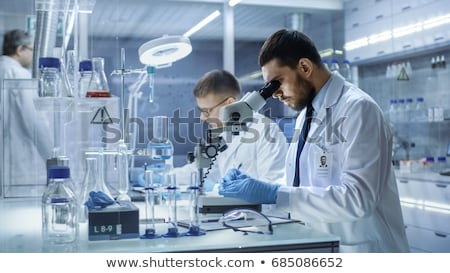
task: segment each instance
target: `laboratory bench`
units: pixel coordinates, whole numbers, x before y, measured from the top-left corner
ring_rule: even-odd
[[[73,245],[48,246],[43,243],[41,232],[41,213],[40,198],[6,198],[0,200],[0,252],[11,253],[66,252],[79,252],[83,253],[98,252],[136,253],[155,252],[220,252],[224,253],[229,252],[339,252],[339,238],[333,235],[314,230],[296,221],[273,225],[273,235],[261,234],[236,232],[230,229],[224,229],[208,231],[203,236],[187,236],[175,238],[140,239],[141,238],[95,241],[89,241],[87,233],[87,223],[80,223],[80,237]],[[145,207],[143,202],[134,202],[139,209],[140,227],[140,234],[144,233],[147,222],[143,218]],[[167,233],[168,223],[155,223],[156,232],[160,234]],[[179,227],[180,233],[188,231],[184,227]]]

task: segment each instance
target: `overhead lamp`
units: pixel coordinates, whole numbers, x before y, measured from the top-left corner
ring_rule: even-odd
[[[169,65],[189,55],[192,51],[192,47],[189,38],[184,36],[173,36],[165,35],[159,38],[151,40],[141,45],[138,50],[140,62],[147,65],[158,67]]]

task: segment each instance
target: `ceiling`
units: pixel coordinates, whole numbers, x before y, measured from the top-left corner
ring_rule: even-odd
[[[224,0],[78,0],[80,4],[94,4],[92,14],[90,15],[89,32],[95,36],[100,37],[143,38],[159,37],[163,35],[181,35],[215,10],[219,10],[221,15],[205,27],[190,37],[191,39],[206,40],[212,40],[223,39],[224,33]],[[236,40],[263,40],[276,30],[285,27],[291,28],[292,20],[288,19],[291,14],[307,14],[308,21],[314,24],[329,23],[333,20],[334,16],[340,16],[343,9],[343,0],[243,0],[233,8],[234,17],[234,34]],[[43,2],[52,0],[0,0],[0,14],[31,14],[34,10],[35,2]]]

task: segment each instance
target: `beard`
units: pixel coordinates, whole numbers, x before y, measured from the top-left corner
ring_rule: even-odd
[[[292,98],[293,101],[289,104],[287,105],[291,108],[296,111],[300,111],[304,108],[309,104],[311,103],[314,98],[315,94],[315,89],[311,83],[305,80],[298,75],[296,75],[296,79],[295,86],[297,87],[295,91],[296,95]]]

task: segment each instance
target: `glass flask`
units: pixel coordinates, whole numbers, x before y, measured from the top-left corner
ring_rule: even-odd
[[[49,57],[40,57],[39,60],[39,69],[40,73],[39,86],[39,97],[59,97],[61,92],[60,91],[60,70],[61,66],[59,58]]]
[[[85,158],[86,166],[85,164],[86,169],[84,178],[82,183],[79,204],[79,222],[82,223],[86,222],[88,214],[87,206],[85,206],[85,202],[89,199],[89,192],[92,190],[101,189],[101,186],[97,186],[97,176],[98,172],[97,167],[97,158]]]
[[[66,166],[53,166],[49,168],[49,175],[50,182],[45,191],[42,197],[42,231],[44,243],[57,244],[71,243],[76,241],[78,234],[78,203],[74,193],[68,185],[70,178],[70,168]]]
[[[92,73],[87,92],[85,97],[110,97],[110,92],[109,87],[106,76],[104,70],[104,59],[100,57],[95,57],[91,59],[92,65]]]

